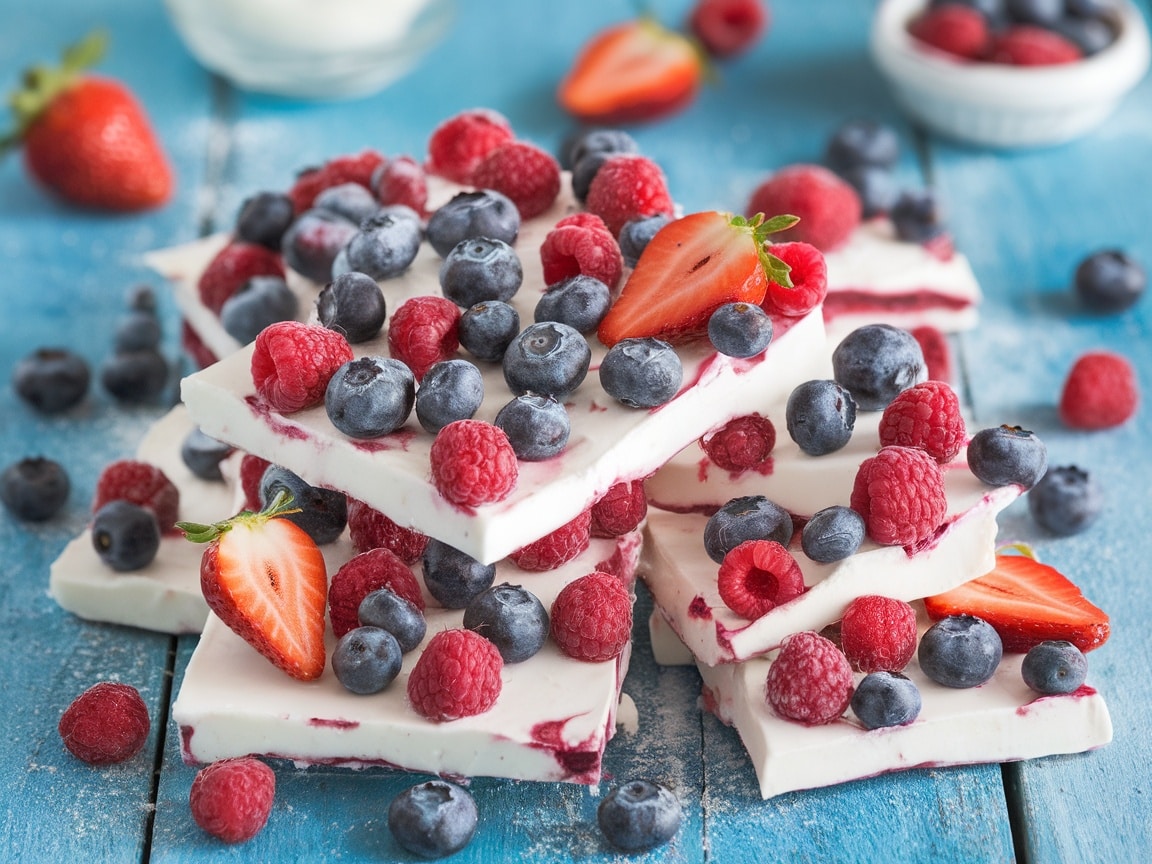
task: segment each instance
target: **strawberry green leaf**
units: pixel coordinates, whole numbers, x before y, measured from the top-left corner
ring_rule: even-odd
[[[207,524],[181,521],[174,524],[185,534],[186,539],[195,543],[206,543],[217,539],[235,524],[242,523],[260,523],[275,518],[300,512],[300,508],[295,506],[288,490],[281,489],[270,503],[258,513],[246,510],[227,520],[211,524]]]

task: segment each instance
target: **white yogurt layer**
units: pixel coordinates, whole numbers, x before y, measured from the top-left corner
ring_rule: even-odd
[[[1024,654],[1006,654],[991,680],[975,689],[952,689],[928,680],[914,658],[903,673],[917,685],[922,698],[922,711],[910,725],[867,731],[849,710],[843,718],[828,725],[808,726],[781,718],[765,701],[765,684],[770,658],[714,667],[700,664],[706,707],[738,731],[752,761],[765,799],[790,791],[815,788],[910,768],[1013,761],[1084,751],[1104,746],[1112,740],[1112,723],[1103,697],[1088,683],[1069,695],[1041,697],[1024,684],[1020,670]],[[927,625],[921,608],[921,633]]]
[[[172,714],[180,728],[184,759],[201,763],[247,754],[292,760],[299,765],[332,764],[355,767],[386,766],[456,777],[493,776],[542,781],[599,782],[603,749],[613,734],[620,690],[627,670],[630,646],[619,659],[590,664],[563,656],[551,640],[530,660],[503,667],[501,693],[493,708],[481,715],[438,724],[419,716],[406,702],[406,681],[423,645],[407,655],[400,676],[381,693],[361,697],[343,689],[329,666],[316,682],[295,681],[269,662],[212,615],[189,662]],[[594,540],[584,555],[550,572],[527,574],[506,561],[498,565],[496,581],[524,585],[548,608],[563,586],[614,557],[613,571],[632,583],[639,554],[639,535],[634,533],[615,540]],[[463,611],[427,608],[428,638],[442,630],[461,626]],[[335,641],[329,629],[327,645],[330,656]]]

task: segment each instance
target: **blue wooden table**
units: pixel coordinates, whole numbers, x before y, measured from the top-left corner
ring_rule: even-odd
[[[1058,540],[1042,535],[1019,504],[1002,517],[1002,538],[1029,541],[1112,615],[1113,638],[1091,658],[1093,677],[1112,707],[1116,741],[1100,752],[1017,764],[915,771],[762,801],[736,734],[699,710],[696,672],[653,664],[642,625],[627,689],[643,712],[640,730],[610,743],[605,766],[613,776],[650,775],[674,784],[686,805],[687,821],[674,843],[646,857],[655,861],[953,861],[1126,862],[1146,859],[1152,829],[1148,704],[1152,704],[1152,593],[1148,581],[1152,416],[1146,407],[1122,428],[1090,434],[1066,431],[1054,408],[1071,360],[1092,347],[1120,350],[1152,383],[1152,300],[1116,317],[1087,316],[1070,297],[1070,275],[1079,257],[1102,246],[1122,247],[1152,267],[1152,80],[1145,80],[1104,128],[1076,143],[1049,150],[1003,154],[956,147],[915,130],[902,119],[866,55],[870,2],[774,0],[772,29],[755,51],[729,64],[692,107],[672,119],[633,130],[643,149],[665,168],[674,197],[688,209],[740,209],[756,180],[784,163],[819,160],[826,135],[848,117],[871,116],[894,124],[906,145],[900,169],[907,185],[932,184],[947,203],[958,248],[967,253],[987,294],[980,327],[956,343],[961,378],[977,424],[1015,421],[1042,434],[1055,464],[1079,464],[1096,474],[1107,492],[1107,513],[1089,533]],[[0,679],[5,706],[0,737],[0,859],[16,861],[407,860],[386,829],[386,805],[412,778],[376,772],[280,768],[274,813],[263,833],[245,846],[226,848],[195,828],[186,803],[195,769],[183,765],[167,711],[195,641],[83,622],[61,611],[47,594],[48,564],[84,525],[96,477],[105,462],[127,455],[164,406],[125,409],[95,387],[84,407],[59,418],[40,418],[20,403],[7,383],[16,361],[42,345],[66,345],[97,366],[111,351],[111,333],[129,287],[155,279],[138,263],[141,253],[228,226],[242,197],[258,188],[284,188],[297,167],[370,146],[391,154],[422,154],[429,130],[455,111],[482,105],[504,112],[520,135],[553,150],[570,126],[553,101],[554,85],[581,42],[600,26],[632,15],[632,3],[463,2],[450,35],[403,83],[369,99],[314,105],[245,94],[203,71],[183,49],[156,0],[0,0],[0,80],[14,84],[21,69],[98,25],[108,27],[114,46],[103,70],[130,83],[147,106],[180,174],[176,200],[156,213],[121,217],[81,213],[56,204],[31,186],[15,158],[0,164],[0,450],[4,464],[39,453],[64,463],[75,486],[66,512],[45,525],[28,527],[0,512]],[[477,839],[457,860],[616,860],[595,829],[596,797],[585,787],[478,780],[473,787],[483,816]],[[122,766],[92,770],[64,752],[55,728],[60,713],[78,691],[108,677],[138,686],[151,710],[153,729],[145,752]],[[167,352],[178,355],[177,313],[163,300]],[[652,3],[665,21],[678,22],[687,2]]]

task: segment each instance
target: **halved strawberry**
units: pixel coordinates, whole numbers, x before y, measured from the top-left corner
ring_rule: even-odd
[[[601,342],[610,347],[625,338],[654,337],[672,341],[705,333],[710,315],[720,306],[731,302],[762,303],[769,280],[791,286],[787,265],[766,250],[767,236],[791,226],[797,220],[789,215],[765,220],[761,213],[750,219],[709,210],[684,216],[665,225],[647,245],[618,298],[600,324],[598,335]]]
[[[924,603],[929,616],[934,620],[957,614],[967,614],[982,618],[993,626],[1002,639],[1004,651],[1022,653],[1047,640],[1067,640],[1085,652],[1101,646],[1110,636],[1109,616],[1085,598],[1079,588],[1054,568],[1022,555],[997,555],[995,568],[987,574],[943,594],[925,598]]]
[[[279,518],[294,509],[286,493],[282,493],[261,513],[246,511],[226,521],[210,525],[182,522],[177,524],[190,541],[210,543],[201,560],[201,588],[209,607],[226,625],[287,674],[301,680],[313,680],[323,673],[325,666],[325,622],[327,583],[325,563],[319,548],[305,532],[287,519]]]
[[[688,104],[695,97],[702,75],[702,62],[698,50],[690,40],[649,18],[641,18],[609,27],[597,33],[584,47],[558,89],[557,97],[561,106],[579,120],[589,123],[615,124],[653,119],[675,112]]]

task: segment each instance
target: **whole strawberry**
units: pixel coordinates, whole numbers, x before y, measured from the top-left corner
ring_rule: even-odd
[[[83,71],[101,58],[107,41],[102,34],[93,34],[65,51],[60,68],[37,66],[25,72],[23,88],[11,94],[9,101],[15,116],[16,129],[0,140],[0,154],[22,142],[26,167],[40,184],[71,203],[90,208],[117,211],[135,211],[157,207],[171,198],[174,173],[141,105],[125,85],[112,79],[90,75]]]

